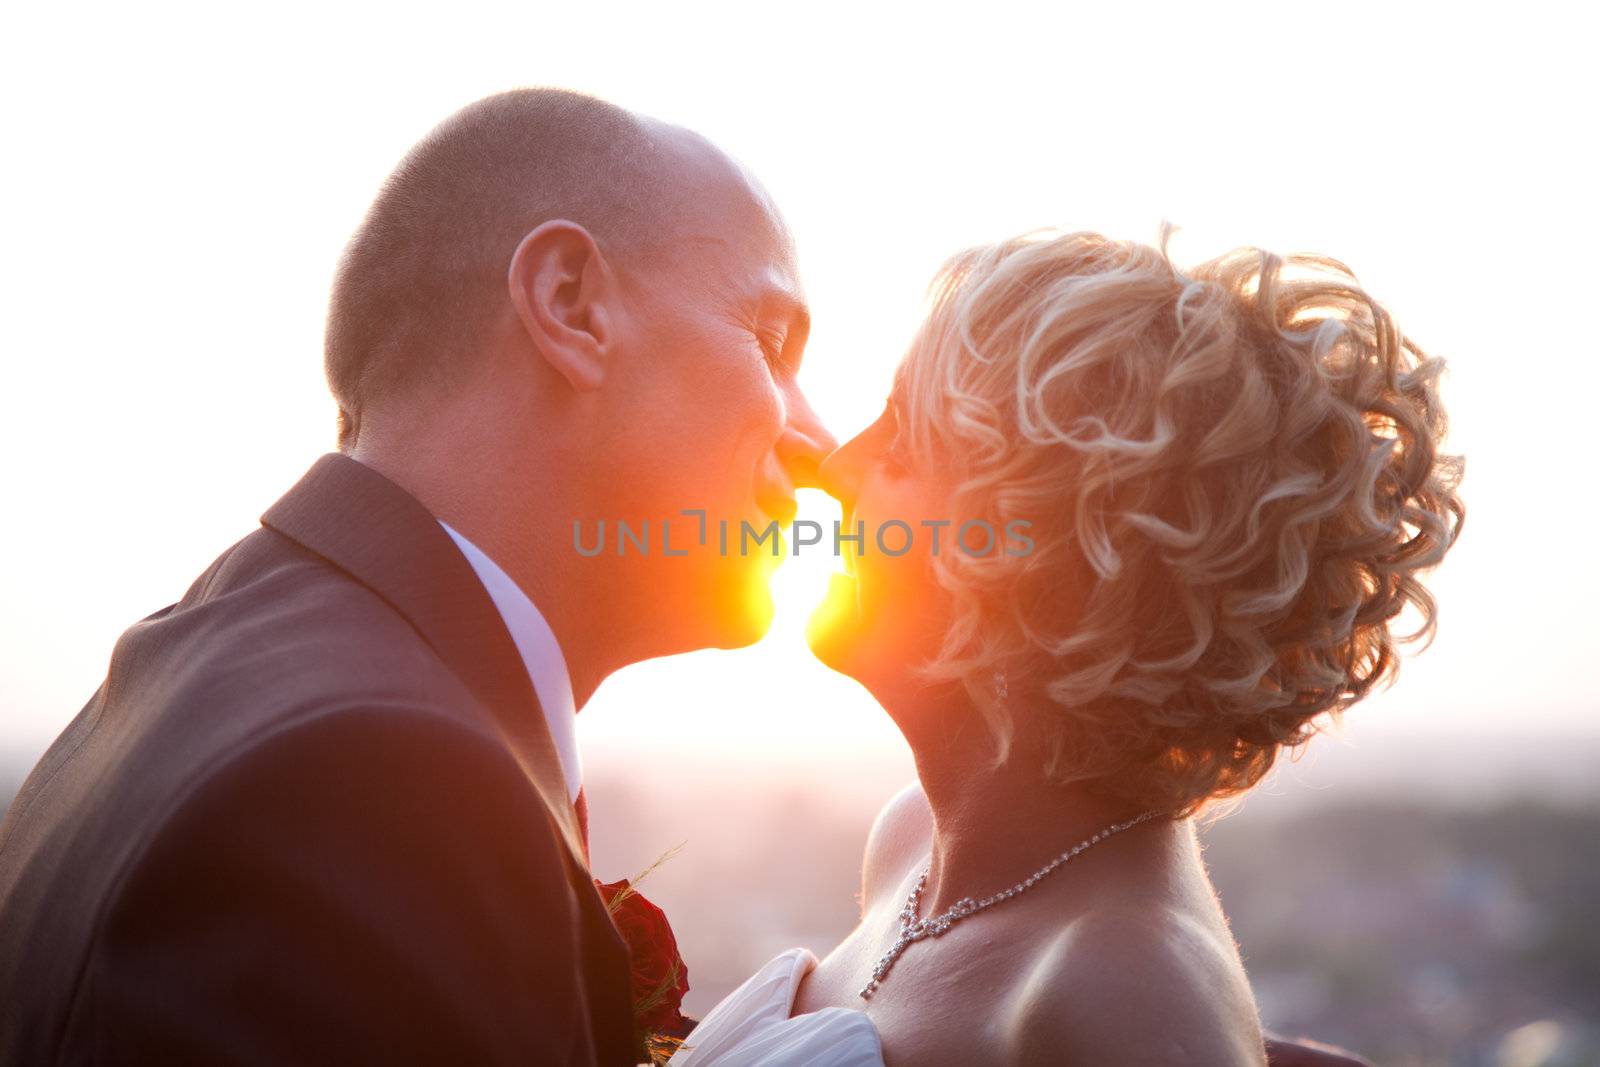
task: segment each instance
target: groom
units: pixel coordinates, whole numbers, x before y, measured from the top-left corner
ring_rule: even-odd
[[[326,371],[340,410],[340,453],[325,456],[174,604],[129,629],[116,644],[104,684],[29,776],[0,829],[0,1062],[630,1064],[633,1053],[628,959],[590,880],[574,713],[613,670],[653,656],[752,643],[769,622],[765,556],[715,552],[697,522],[785,523],[831,442],[794,378],[809,327],[788,230],[760,185],[702,138],[575,93],[529,89],[484,99],[449,118],[411,152],[387,181],[343,256],[333,288],[326,340]],[[649,551],[577,553],[575,522],[655,530]]]

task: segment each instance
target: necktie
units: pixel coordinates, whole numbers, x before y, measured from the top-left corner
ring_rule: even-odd
[[[584,791],[581,786],[574,803],[580,834],[584,847],[586,861],[588,857],[588,808]]]

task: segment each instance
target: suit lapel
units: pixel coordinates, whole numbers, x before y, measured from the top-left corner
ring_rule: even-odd
[[[555,746],[523,662],[493,602],[470,565],[434,517],[414,497],[370,467],[335,452],[321,457],[295,487],[262,516],[262,523],[318,554],[382,597],[398,611],[492,713],[510,748],[542,797],[580,870],[587,870],[583,836],[567,788]]]

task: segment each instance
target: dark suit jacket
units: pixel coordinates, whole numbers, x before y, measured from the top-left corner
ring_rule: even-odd
[[[627,953],[593,888],[552,742],[522,662],[489,597],[447,534],[414,498],[360,462],[330,454],[198,579],[182,600],[135,625],[118,640],[104,684],[33,771],[0,826],[0,1064],[275,1063],[632,1064]]]

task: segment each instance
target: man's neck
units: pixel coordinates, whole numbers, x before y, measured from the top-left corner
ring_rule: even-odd
[[[483,551],[522,589],[548,623],[566,661],[576,709],[581,711],[603,679],[630,661],[631,642],[615,623],[626,592],[608,588],[604,560],[584,560],[594,566],[573,566],[571,515],[581,514],[578,503],[564,498],[562,483],[582,482],[580,477],[543,478],[536,474],[516,476],[444,455],[441,450],[400,456],[375,446],[359,444],[348,454],[389,478],[419,500],[429,511]]]

